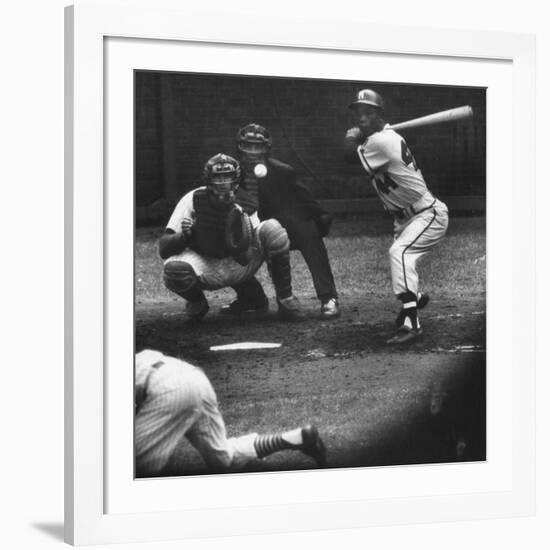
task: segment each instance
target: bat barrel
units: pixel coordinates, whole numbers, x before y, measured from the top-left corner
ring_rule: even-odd
[[[425,126],[460,120],[469,118],[473,116],[473,108],[467,105],[432,114],[422,117],[389,126],[389,129],[395,130]]]

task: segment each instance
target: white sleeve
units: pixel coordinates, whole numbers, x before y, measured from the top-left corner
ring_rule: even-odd
[[[177,233],[181,231],[181,224],[184,218],[194,219],[193,195],[196,190],[193,190],[184,195],[177,204],[167,224],[166,228],[172,230]]]
[[[391,144],[379,134],[376,134],[371,137],[362,145],[358,146],[358,154],[363,165],[369,174],[373,174],[377,172],[388,164],[392,157]]]

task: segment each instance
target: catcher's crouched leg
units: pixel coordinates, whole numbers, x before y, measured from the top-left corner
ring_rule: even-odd
[[[187,311],[191,318],[197,320],[201,319],[208,311],[209,307],[206,299],[202,291],[199,286],[199,280],[192,266],[188,262],[174,260],[166,262],[164,266],[163,275],[165,286],[170,290],[187,300]]]
[[[269,260],[275,256],[288,254],[290,249],[290,243],[288,235],[286,231],[276,219],[270,219],[262,222],[258,228],[258,234],[263,253],[267,258]]]
[[[279,309],[279,316],[286,320],[301,320],[305,318],[298,301],[293,295],[292,291],[290,261],[290,243],[288,235],[286,231],[276,219],[270,219],[261,223],[258,229],[258,235],[263,254],[266,258],[269,270],[276,292]]]

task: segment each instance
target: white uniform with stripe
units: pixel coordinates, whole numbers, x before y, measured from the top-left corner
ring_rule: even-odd
[[[259,228],[264,222],[260,222],[257,213],[253,212],[249,217],[254,229],[254,237],[251,249],[251,260],[246,266],[242,266],[231,257],[221,259],[202,256],[195,251],[189,248],[180,253],[165,260],[165,264],[172,261],[179,261],[186,262],[192,266],[204,290],[213,290],[236,285],[249,279],[258,271],[264,260],[264,255],[258,233]],[[195,214],[193,203],[193,195],[197,191],[206,187],[201,187],[189,192],[179,201],[170,218],[166,228],[177,232],[181,231],[181,224],[184,218],[195,219]]]
[[[419,169],[404,139],[386,125],[384,129],[369,136],[366,141],[357,147],[359,158],[386,210],[394,215],[394,242],[390,250],[393,290],[396,295],[408,292],[418,295],[418,275],[416,267],[419,260],[433,249],[442,239],[446,233],[448,225],[448,211],[446,205],[431,194]]]
[[[219,410],[216,395],[210,382],[202,370],[186,362],[152,350],[145,350],[136,354],[135,371],[135,450],[136,472],[138,476],[154,475],[161,472],[185,437],[191,442],[211,469],[218,471],[237,470],[257,456],[254,444],[257,434],[228,439],[222,415]]]

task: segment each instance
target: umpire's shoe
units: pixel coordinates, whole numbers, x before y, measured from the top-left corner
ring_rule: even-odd
[[[277,299],[278,309],[278,315],[282,320],[289,321],[302,321],[306,319],[306,316],[297,298],[293,294],[290,297],[282,299]]]
[[[193,300],[188,300],[186,306],[186,311],[190,320],[194,322],[198,322],[207,314],[209,310],[209,306],[206,298],[202,290],[197,298]]]
[[[318,466],[323,467],[327,466],[326,450],[323,442],[316,427],[312,425],[306,425],[302,430],[302,443],[299,448],[305,454],[313,458],[316,462]]]
[[[320,317],[325,320],[334,319],[340,317],[340,311],[338,301],[336,298],[330,298],[330,299],[322,301],[321,306],[321,310]]]

